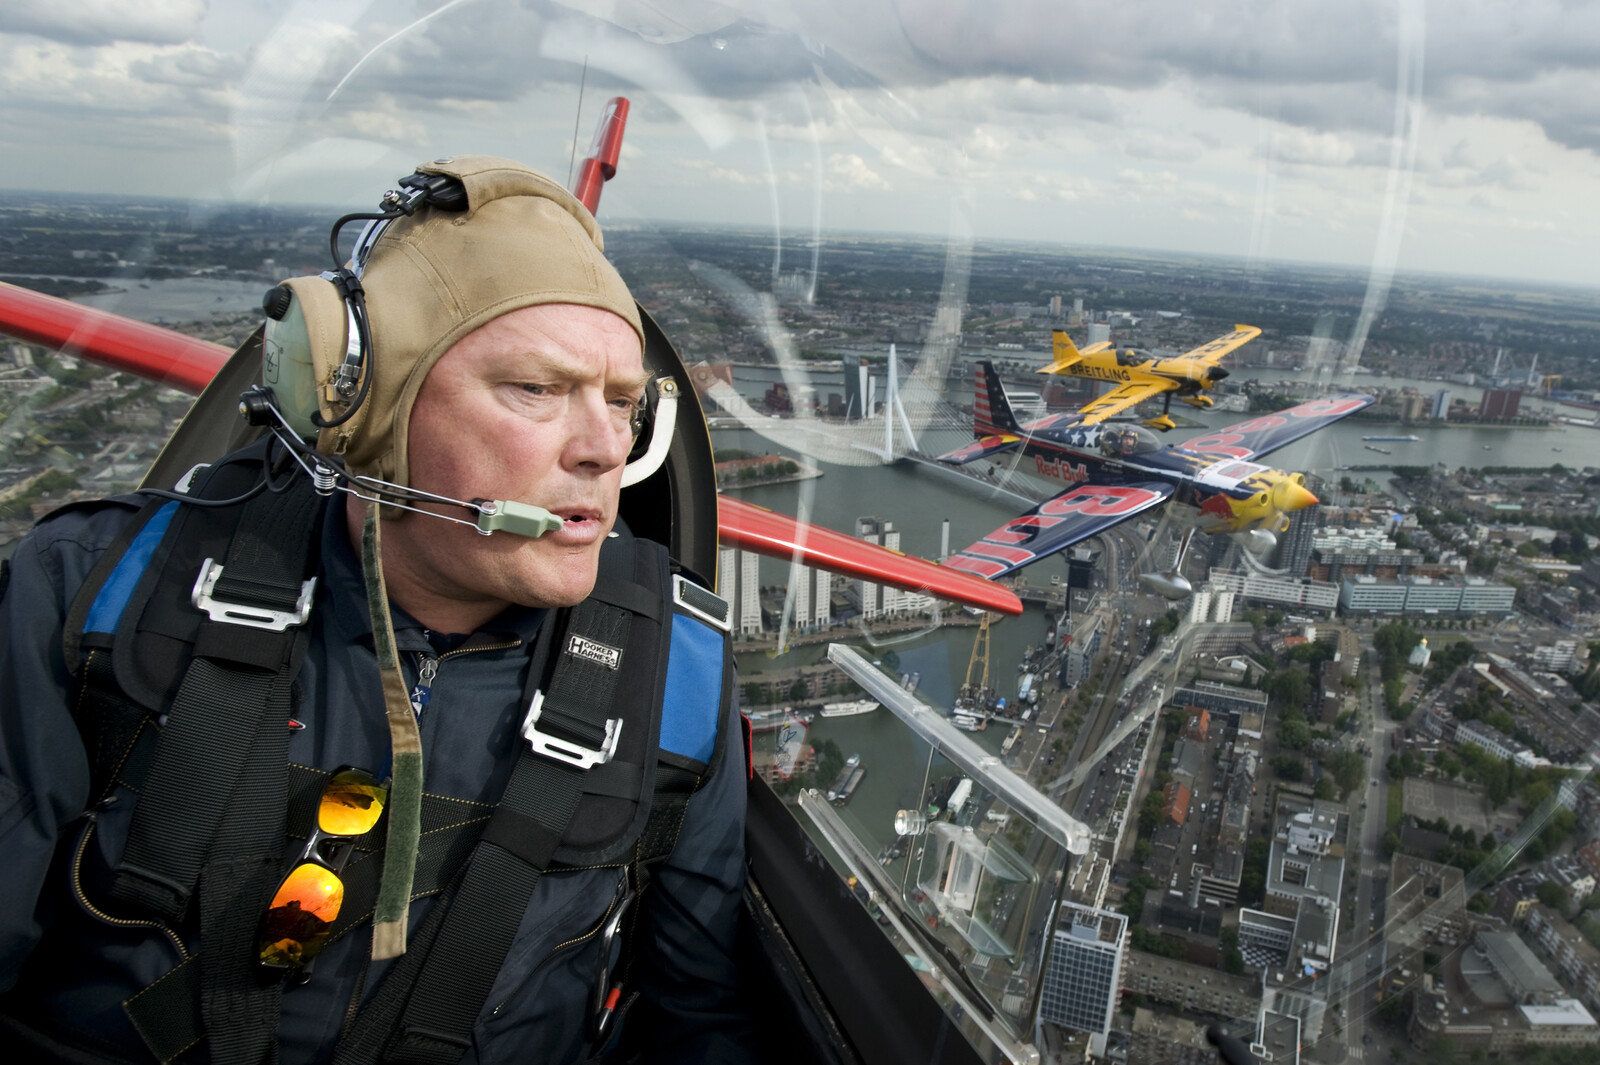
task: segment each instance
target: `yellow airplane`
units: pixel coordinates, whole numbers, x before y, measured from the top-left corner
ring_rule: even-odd
[[[1167,414],[1174,394],[1183,402],[1200,409],[1213,407],[1213,400],[1203,393],[1229,374],[1217,364],[1221,358],[1261,334],[1259,327],[1236,325],[1234,331],[1178,357],[1159,359],[1137,349],[1114,350],[1108,341],[1090,345],[1080,350],[1064,331],[1053,332],[1054,361],[1037,372],[1067,375],[1116,383],[1116,388],[1081,407],[1075,422],[1080,425],[1095,425],[1147,399],[1165,393],[1166,401],[1161,415],[1144,421],[1145,425],[1165,431],[1176,426]]]

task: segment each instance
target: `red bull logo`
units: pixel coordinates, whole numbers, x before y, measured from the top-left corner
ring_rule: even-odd
[[[1035,455],[1037,473],[1072,484],[1088,480],[1088,472],[1084,464],[1063,461],[1059,458],[1047,458],[1041,455]]]

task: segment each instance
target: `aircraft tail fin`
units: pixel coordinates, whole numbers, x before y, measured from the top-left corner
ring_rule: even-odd
[[[1036,371],[1040,373],[1061,373],[1082,360],[1085,352],[1080,351],[1065,331],[1055,331],[1052,336],[1053,342],[1053,363]]]
[[[997,371],[990,360],[983,360],[979,363],[975,381],[974,414],[974,431],[976,436],[981,437],[999,434],[1020,434],[1020,427],[1014,415]]]

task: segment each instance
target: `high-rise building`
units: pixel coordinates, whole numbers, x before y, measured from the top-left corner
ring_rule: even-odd
[[[1085,546],[1075,546],[1070,549],[1068,561],[1068,584],[1070,588],[1087,589],[1092,587],[1092,579],[1094,570],[1099,561],[1100,553]]]
[[[907,593],[899,589],[885,585],[881,591],[881,607],[884,614],[891,615],[903,612],[906,608]],[[900,534],[890,522],[883,522],[880,527],[882,545],[896,551],[900,550]]]
[[[1041,1020],[1090,1034],[1093,1055],[1103,1056],[1121,985],[1127,918],[1118,913],[1063,902],[1058,912],[1048,962],[1042,979],[1039,1015]]]
[[[731,605],[737,604],[736,592],[737,586],[737,550],[733,548],[720,548],[719,553],[719,573],[717,593]]]
[[[858,357],[851,352],[842,356],[843,384],[844,392],[843,399],[845,417],[851,420],[861,419],[867,415],[866,400],[866,389],[861,371],[862,367]]]
[[[859,615],[864,620],[873,620],[881,613],[879,587],[876,583],[863,580],[860,584],[859,595]],[[872,544],[879,544],[880,523],[877,518],[869,516],[857,517],[855,532],[856,536]]]
[[[831,614],[832,574],[825,570],[816,570],[815,575],[816,584],[811,623],[818,626],[828,626],[832,620]]]
[[[1233,621],[1236,592],[1224,589],[1220,589],[1215,592],[1211,620],[1220,624],[1227,624]]]
[[[1051,296],[1049,307],[1051,317],[1058,318],[1061,316],[1062,304],[1062,297],[1058,295]]]
[[[1434,395],[1431,410],[1431,417],[1436,420],[1447,420],[1450,404],[1450,392],[1446,389],[1438,389]]]
[[[802,564],[796,559],[791,562],[788,593],[793,599],[792,621],[795,626],[804,626],[810,623],[811,611],[811,568]]]
[[[1483,392],[1478,411],[1480,418],[1511,418],[1518,416],[1521,394],[1519,390],[1500,389],[1488,389]]]
[[[760,556],[752,552],[744,551],[741,558],[740,593],[740,610],[739,629],[742,634],[758,634],[763,630],[760,597],[759,568]]]
[[[1320,502],[1289,514],[1289,526],[1280,536],[1275,554],[1275,565],[1292,577],[1305,577],[1309,571],[1313,552],[1313,538],[1322,521],[1323,507]],[[1317,474],[1305,474],[1305,487],[1318,496],[1322,495],[1324,482]]]
[[[1090,323],[1088,327],[1087,344],[1104,343],[1110,341],[1110,323]]]

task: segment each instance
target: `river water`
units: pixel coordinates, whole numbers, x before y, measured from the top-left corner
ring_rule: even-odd
[[[185,277],[145,281],[133,279],[103,279],[117,290],[78,297],[73,302],[157,324],[203,320],[216,313],[259,310],[263,294],[269,286],[267,282],[247,282],[219,279]]]

